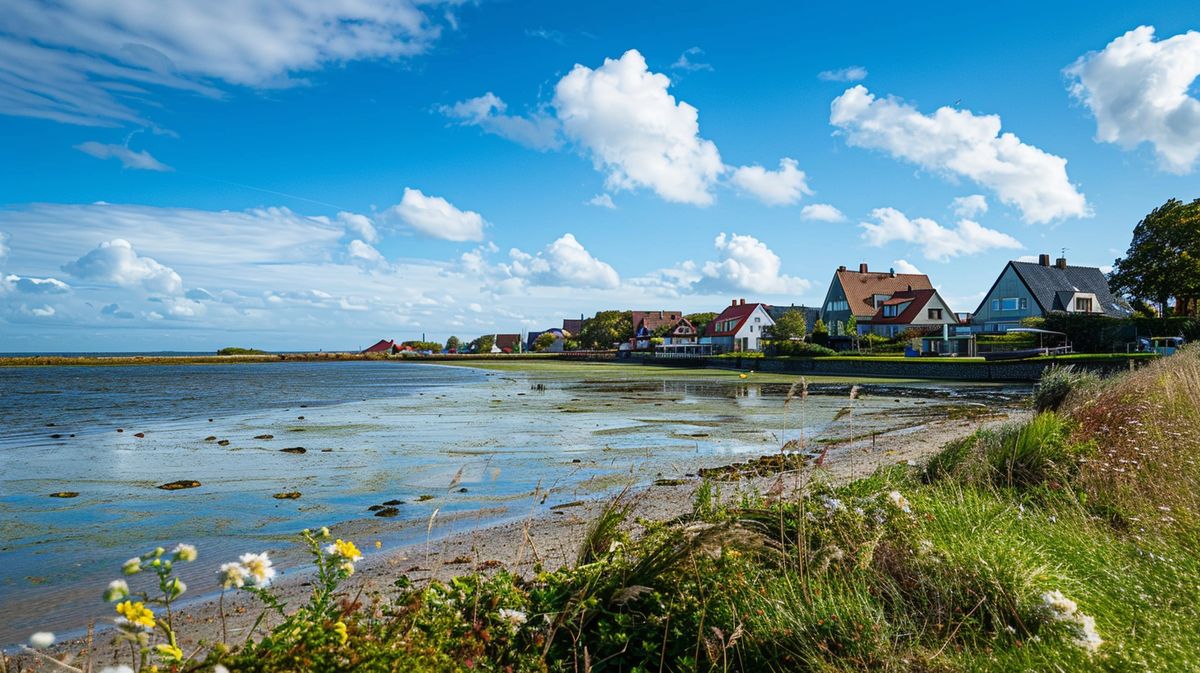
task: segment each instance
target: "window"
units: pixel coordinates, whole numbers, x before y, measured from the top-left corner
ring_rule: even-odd
[[[754,320],[755,323],[759,323],[761,322],[761,318],[757,317],[755,317]]]
[[[1015,298],[992,299],[991,305],[993,311],[1013,311],[1027,308],[1027,300]]]
[[[896,317],[898,305],[885,305],[883,308],[883,317]]]
[[[1077,297],[1075,300],[1075,311],[1080,312],[1092,312],[1092,298]]]
[[[1020,298],[1019,303],[1021,311],[1022,310],[1026,310],[1028,307],[1028,302],[1027,298]]]
[[[927,314],[929,319],[934,320],[942,320],[942,309],[928,309]]]

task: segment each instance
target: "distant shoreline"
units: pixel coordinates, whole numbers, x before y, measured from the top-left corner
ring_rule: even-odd
[[[612,356],[591,353],[582,357],[570,356],[554,353],[497,354],[448,354],[425,356],[395,356],[349,352],[311,352],[307,353],[272,353],[241,355],[101,355],[26,355],[10,356],[0,355],[0,367],[57,366],[110,366],[143,365],[232,364],[282,362],[374,361],[431,362],[478,360],[535,360],[562,359],[574,361],[612,359]]]

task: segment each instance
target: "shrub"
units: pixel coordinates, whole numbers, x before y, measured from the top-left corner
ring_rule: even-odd
[[[1084,390],[1096,387],[1100,380],[1098,375],[1090,371],[1078,369],[1073,365],[1062,366],[1054,365],[1044,369],[1034,392],[1034,407],[1038,412],[1058,410],[1072,392]]]
[[[800,341],[772,341],[769,347],[770,354],[777,356],[800,357],[816,357],[836,355],[836,352],[826,347],[817,344]]]

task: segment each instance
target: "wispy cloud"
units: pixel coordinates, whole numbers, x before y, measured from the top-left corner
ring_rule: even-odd
[[[711,64],[693,59],[703,56],[704,51],[698,47],[691,47],[683,52],[674,63],[669,66],[673,69],[692,72],[699,71],[714,71]]]
[[[840,82],[856,82],[866,79],[868,75],[867,69],[861,66],[850,66],[843,68],[823,71],[818,74],[818,79],[823,81]]]
[[[171,167],[160,162],[147,151],[133,151],[127,145],[105,144],[94,141],[88,141],[76,146],[78,150],[99,159],[117,159],[126,168],[165,172],[173,171]]]

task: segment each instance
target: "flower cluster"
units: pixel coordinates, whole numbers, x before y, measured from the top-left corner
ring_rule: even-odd
[[[339,539],[323,548],[325,552],[336,566],[340,572],[344,573],[347,577],[353,574],[355,569],[354,563],[362,559],[362,554],[353,542],[345,541],[341,539]]]
[[[1041,594],[1043,606],[1053,621],[1061,622],[1070,626],[1073,632],[1075,644],[1091,653],[1096,651],[1104,642],[1096,629],[1094,618],[1079,611],[1076,603],[1067,597],[1058,589]]]

